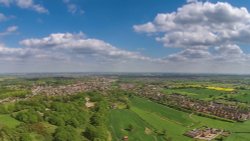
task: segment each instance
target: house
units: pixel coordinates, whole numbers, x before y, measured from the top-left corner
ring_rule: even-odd
[[[200,130],[195,129],[190,131],[189,131],[184,134],[185,135],[189,137],[194,138],[201,135],[202,133],[202,131]]]
[[[129,137],[128,139],[128,136],[124,136],[123,139],[123,141],[128,141]]]

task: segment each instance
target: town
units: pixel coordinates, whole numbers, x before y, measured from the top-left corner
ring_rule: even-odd
[[[148,141],[156,139],[160,141],[171,141],[214,140],[233,139],[239,136],[246,137],[248,133],[248,125],[250,121],[249,102],[240,98],[247,95],[250,88],[246,85],[247,81],[240,83],[240,87],[230,84],[239,83],[240,78],[232,81],[231,77],[223,80],[227,85],[222,84],[211,76],[212,80],[202,79],[206,82],[200,82],[201,78],[192,76],[191,80],[188,75],[182,78],[178,77],[170,76],[161,77],[157,76],[152,77],[144,76],[130,77],[132,76],[101,75],[97,76],[65,77],[14,78],[0,81],[2,94],[0,110],[0,121],[7,120],[6,124],[2,122],[4,130],[10,129],[17,138],[24,138],[23,133],[19,133],[20,129],[25,128],[25,132],[30,136],[33,134],[42,138],[46,138],[45,131],[49,138],[56,138],[61,131],[68,130],[73,131],[70,139],[74,135],[85,140],[102,139],[112,141],[107,138],[113,138],[119,140],[142,140],[146,137]],[[16,124],[9,127],[8,121],[14,122]],[[35,131],[29,134],[31,128]],[[41,128],[44,132],[39,132]]]
[[[222,118],[231,120],[236,121],[245,121],[249,119],[250,119],[250,110],[249,106],[241,107],[237,105],[232,105],[214,102],[215,101],[205,101],[197,99],[194,99],[177,93],[173,93],[169,95],[168,95],[161,93],[161,90],[167,86],[162,86],[149,84],[144,86],[136,87],[135,85],[131,84],[121,84],[121,89],[128,90],[135,92],[137,95],[142,96],[167,105],[172,107],[186,109],[184,110],[189,110],[189,112],[199,113],[203,114],[212,115]]]

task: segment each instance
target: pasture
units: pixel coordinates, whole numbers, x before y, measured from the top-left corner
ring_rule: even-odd
[[[177,88],[173,89],[166,89],[162,91],[166,94],[171,94],[176,93],[188,96],[192,98],[204,100],[208,100],[217,99],[223,98],[222,99],[228,95],[232,95],[231,93],[227,91],[223,91],[211,89],[203,88]]]
[[[135,113],[148,124],[150,125],[157,130],[166,130],[166,132],[167,136],[172,138],[173,141],[178,141],[183,140],[187,141],[192,139],[185,136],[182,134],[186,131],[203,126],[206,126],[221,129],[226,130],[231,132],[231,135],[224,140],[228,141],[242,141],[246,140],[247,141],[247,137],[249,137],[250,133],[249,134],[250,128],[250,121],[244,122],[245,123],[239,122],[232,123],[199,116],[192,114],[187,113],[170,108],[163,105],[159,104],[156,103],[143,98],[135,97],[131,99],[131,103],[132,105],[130,109],[132,111]]]
[[[131,111],[126,109],[119,109],[115,110],[112,110],[109,117],[110,129],[112,132],[112,136],[114,141],[121,140],[124,136],[128,136],[130,141],[131,140],[151,141],[158,140],[162,140],[154,134],[154,130],[151,125],[146,122],[139,117],[138,115]]]

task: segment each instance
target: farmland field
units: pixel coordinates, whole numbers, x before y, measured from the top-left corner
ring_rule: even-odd
[[[173,139],[174,140],[178,141],[179,140],[189,140],[189,138],[187,138],[182,134],[186,132],[185,131],[203,126],[207,126],[231,131],[232,133],[226,140],[230,141],[234,140],[238,141],[245,140],[249,137],[250,133],[243,133],[246,131],[250,131],[250,122],[238,123],[231,123],[217,120],[198,116],[196,115],[190,114],[172,109],[162,105],[140,98],[136,97],[132,99],[131,100],[133,105],[131,109],[133,111],[146,121],[150,123],[151,123],[151,125],[157,129],[162,129],[166,128],[168,133]],[[241,133],[236,133],[238,132],[243,132]]]
[[[243,85],[235,86],[230,83],[221,84],[217,83],[212,85],[210,81],[182,80],[175,81],[166,79],[152,78],[150,80],[145,78],[120,78],[116,81],[112,78],[84,78],[60,78],[8,79],[1,81],[0,96],[3,102],[0,107],[0,128],[2,132],[2,138],[7,141],[12,140],[28,139],[33,141],[66,141],[70,140],[75,141],[92,141],[96,140],[119,141],[126,137],[130,141],[193,141],[194,139],[183,135],[188,131],[205,127],[219,129],[229,132],[228,136],[219,135],[213,140],[236,141],[248,141],[250,128],[250,121],[247,119],[243,121],[234,120],[222,115],[216,116],[208,112],[204,114],[196,112],[195,109],[184,109],[180,106],[187,101],[200,106],[204,103],[209,103],[204,106],[210,106],[214,102],[219,108],[214,110],[221,110],[225,113],[224,107],[219,107],[229,105],[240,112],[248,111],[249,107],[250,97],[248,86]],[[172,100],[168,98],[176,98],[176,103],[171,104]],[[233,88],[233,91],[226,90],[220,90],[223,88]],[[90,107],[86,106],[87,101],[93,103]],[[91,87],[90,91],[83,91],[87,87]],[[39,91],[36,93],[31,93],[35,90]],[[229,114],[236,112],[232,110]],[[206,88],[209,86],[214,86],[211,88]],[[98,82],[106,80],[100,83]]]
[[[190,96],[191,97],[199,99],[203,99],[216,98],[221,97],[227,94],[231,94],[228,92],[220,91],[211,89],[203,88],[180,88],[176,89],[173,89],[173,92],[175,92]],[[168,92],[166,89],[166,93]]]
[[[160,140],[160,138],[156,136],[154,132],[154,128],[149,124],[143,120],[135,113],[133,111],[127,110],[123,109],[125,110],[115,110],[111,111],[109,119],[110,123],[110,128],[112,132],[113,138],[114,141],[122,139],[123,136],[129,136],[131,140],[143,140],[147,141]],[[132,131],[127,131],[131,129],[128,129],[131,124],[133,127]]]

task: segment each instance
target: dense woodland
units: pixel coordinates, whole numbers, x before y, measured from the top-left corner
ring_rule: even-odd
[[[40,136],[45,140],[66,141],[79,140],[107,140],[108,136],[107,121],[107,114],[108,112],[107,107],[107,102],[99,93],[95,92],[91,92],[89,93],[81,93],[74,96],[66,97],[37,97],[32,99],[28,101],[21,101],[13,104],[7,105],[1,105],[1,114],[9,114],[15,119],[23,123],[12,129],[5,127],[1,127],[1,138],[4,140],[15,140],[28,141],[33,139],[28,135],[32,132],[33,133]],[[93,102],[97,102],[96,103],[95,107],[90,109],[86,109],[84,105],[86,96],[89,96]],[[53,133],[50,131],[54,130]]]

